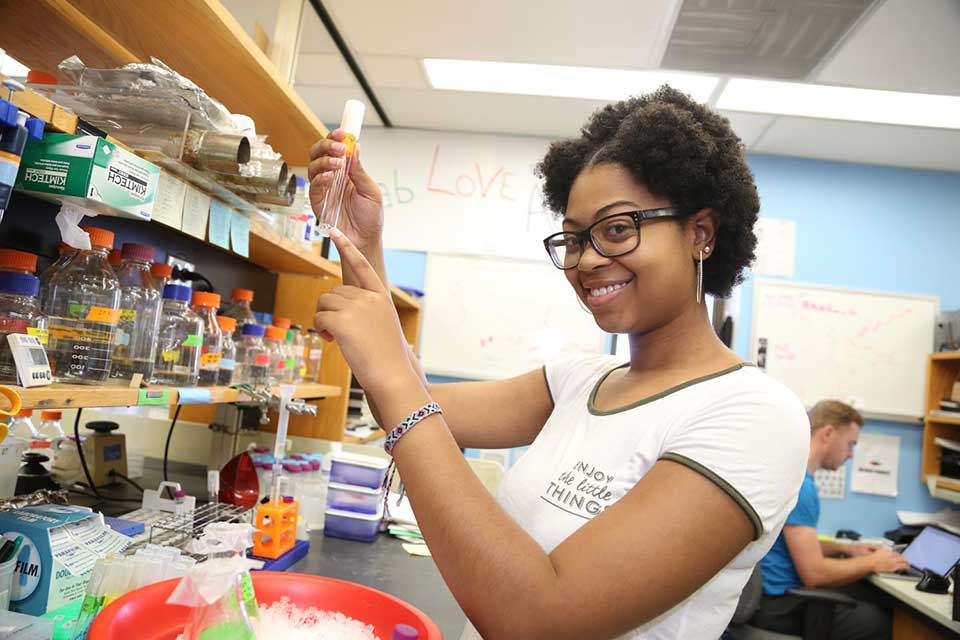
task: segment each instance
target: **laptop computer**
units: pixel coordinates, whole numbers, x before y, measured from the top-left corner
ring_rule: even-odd
[[[960,536],[936,526],[926,526],[904,550],[902,554],[911,566],[909,571],[898,573],[880,573],[883,577],[917,580],[921,577],[924,569],[928,569],[942,576],[946,576],[960,559]]]

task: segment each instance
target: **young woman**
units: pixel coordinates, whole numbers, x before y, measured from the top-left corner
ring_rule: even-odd
[[[342,256],[345,284],[319,299],[315,326],[338,343],[388,433],[401,424],[392,453],[437,566],[470,621],[464,638],[505,639],[718,638],[728,623],[747,577],[775,540],[797,497],[807,459],[809,426],[799,399],[723,346],[710,325],[702,294],[727,295],[752,259],[759,198],[741,144],[725,119],[668,86],[653,93],[612,104],[594,114],[577,138],[554,143],[539,166],[547,205],[561,216],[563,231],[544,240],[551,258],[604,331],[629,335],[631,356],[626,365],[609,356],[573,356],[505,381],[429,385],[405,342],[386,285],[381,239],[382,193],[356,160],[351,167],[345,218],[333,238]],[[531,445],[507,474],[494,500],[466,464],[459,447],[506,448]],[[313,185],[324,187],[343,160],[342,132],[335,131],[311,148],[310,175]]]

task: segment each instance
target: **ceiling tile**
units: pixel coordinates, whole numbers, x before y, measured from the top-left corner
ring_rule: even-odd
[[[735,132],[741,139],[746,148],[750,150],[760,137],[773,121],[775,117],[770,115],[749,113],[720,111],[720,113],[725,117],[729,119]]]
[[[605,0],[590,2],[558,2],[554,0],[490,0],[470,3],[445,0],[412,0],[401,2],[379,2],[373,10],[370,3],[351,0],[329,0],[326,4],[350,46],[361,54],[472,59],[589,66],[652,67],[659,62],[659,53],[679,0]]]
[[[369,55],[363,55],[361,61],[362,69],[369,82],[375,87],[410,89],[428,89],[429,85],[420,59],[415,58]]]
[[[297,60],[296,77],[296,85],[335,87],[358,87],[357,81],[347,65],[339,55],[334,53],[326,54],[301,54]]]
[[[956,0],[887,0],[850,37],[823,67],[815,78],[819,82],[851,85],[860,87],[956,95],[960,95],[960,3]]]
[[[296,86],[296,90],[311,109],[331,130],[339,125],[342,116],[344,104],[347,100],[352,99],[360,100],[366,104],[367,108],[364,119],[364,126],[382,126],[382,122],[360,88]]]
[[[876,164],[951,171],[960,171],[960,131],[926,128],[789,117],[779,117],[751,151],[758,153],[806,157],[869,164]]]

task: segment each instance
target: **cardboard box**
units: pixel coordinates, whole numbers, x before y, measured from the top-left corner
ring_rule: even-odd
[[[87,135],[47,133],[41,141],[29,141],[23,154],[15,188],[50,200],[71,202],[83,207],[109,215],[117,215],[147,221],[151,219],[160,173],[159,167],[99,137]]]
[[[105,526],[101,515],[83,507],[52,505],[27,507],[14,511],[0,512],[0,532],[5,538],[13,540],[22,535],[24,539],[17,556],[10,609],[17,612],[39,616],[82,598],[96,559],[99,555],[121,551],[130,545],[130,540]]]

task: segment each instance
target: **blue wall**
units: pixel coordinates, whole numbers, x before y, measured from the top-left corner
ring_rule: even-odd
[[[796,221],[796,282],[904,293],[940,296],[942,309],[960,308],[960,274],[956,265],[960,248],[960,174],[912,170],[768,156],[752,156],[748,159],[755,173],[761,199],[763,216]],[[920,479],[921,425],[868,421],[864,430],[901,437],[897,499],[849,492],[849,463],[847,493],[844,500],[823,500],[819,531],[834,534],[838,528],[851,528],[874,537],[898,526],[895,510],[935,511],[949,505],[930,498]],[[749,281],[741,289],[740,325],[737,329],[736,351],[748,358],[753,286]]]

